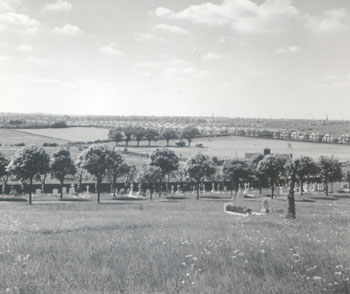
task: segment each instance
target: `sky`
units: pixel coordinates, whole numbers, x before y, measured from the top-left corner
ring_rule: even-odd
[[[67,114],[210,116],[278,118],[293,118],[322,119],[328,115],[329,119],[350,119],[350,2],[346,0],[215,0],[209,2],[197,0],[0,0],[0,112],[35,112]]]

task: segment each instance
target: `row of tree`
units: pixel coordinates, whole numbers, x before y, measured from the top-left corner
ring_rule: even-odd
[[[165,140],[168,147],[171,140],[182,139],[187,140],[189,146],[194,138],[200,135],[199,130],[195,127],[190,126],[183,129],[180,133],[170,128],[166,128],[160,131],[151,128],[135,127],[127,126],[129,127],[111,129],[108,134],[109,140],[116,142],[116,146],[118,146],[118,143],[125,141],[125,146],[128,146],[128,143],[132,140],[136,140],[138,147],[141,140],[147,140],[150,147],[151,141],[156,141],[159,139]]]
[[[34,180],[38,180],[50,173],[52,177],[57,179],[61,185],[61,199],[63,195],[63,184],[67,177],[75,175],[78,169],[83,169],[96,178],[97,202],[100,202],[101,185],[104,179],[108,178],[112,185],[114,195],[117,179],[131,172],[137,175],[137,181],[141,184],[141,188],[147,186],[150,190],[151,198],[156,189],[161,196],[162,181],[167,178],[169,182],[170,175],[176,171],[181,175],[181,180],[186,177],[196,184],[197,199],[199,199],[200,184],[205,180],[213,180],[214,175],[221,172],[224,179],[232,183],[231,194],[234,188],[237,192],[242,182],[258,182],[261,188],[264,182],[268,181],[271,188],[271,197],[273,197],[275,187],[281,179],[290,182],[290,198],[294,198],[294,185],[298,180],[302,191],[303,182],[316,180],[324,182],[328,196],[328,184],[334,182],[342,180],[343,176],[340,161],[322,156],[317,162],[306,156],[293,160],[277,155],[258,155],[250,161],[236,160],[226,160],[222,163],[203,154],[199,153],[189,158],[185,164],[179,162],[177,155],[172,151],[166,148],[153,150],[149,158],[149,162],[137,172],[125,163],[119,151],[115,148],[109,148],[104,145],[92,145],[81,153],[76,163],[72,160],[69,150],[61,149],[51,156],[42,149],[36,146],[25,147],[14,156],[13,160],[9,162],[4,156],[0,154],[0,178],[6,179],[10,176],[29,185],[29,204],[32,204],[32,186]]]

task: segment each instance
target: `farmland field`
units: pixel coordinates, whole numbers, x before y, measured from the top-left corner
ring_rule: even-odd
[[[49,143],[66,144],[67,140],[51,137],[47,137],[48,135],[44,136],[31,133],[24,131],[10,129],[6,129],[0,128],[0,144],[5,145],[9,145],[21,143],[24,143],[28,145],[32,144],[33,145],[41,145],[44,143]]]
[[[182,199],[169,200],[162,198],[155,201],[107,201],[108,195],[103,195],[102,204],[98,205],[91,201],[79,202],[35,201],[31,208],[26,202],[0,202],[0,262],[0,293],[191,293],[257,293],[261,294],[282,293],[350,293],[350,258],[348,245],[350,241],[350,196],[334,195],[325,200],[323,195],[315,195],[312,202],[297,202],[297,219],[293,221],[284,218],[287,203],[285,199],[269,201],[273,213],[260,216],[237,217],[223,214],[223,203],[229,200],[228,194],[202,196],[202,200],[196,201],[191,194]],[[244,201],[247,206],[256,210],[260,209],[261,198]]]
[[[108,136],[109,129],[102,128],[88,127],[73,127],[71,128],[67,128],[57,129],[53,128],[43,129],[23,129],[22,131],[29,132],[33,134],[47,136],[56,138],[69,141],[89,141],[102,140],[106,140]]]

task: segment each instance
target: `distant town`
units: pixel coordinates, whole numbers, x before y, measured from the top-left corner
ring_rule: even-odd
[[[17,129],[34,128],[90,127],[112,128],[124,128],[128,126],[154,129],[160,132],[164,129],[172,129],[178,133],[189,126],[197,127],[202,137],[211,136],[239,136],[254,137],[270,139],[296,141],[321,143],[344,144],[350,144],[350,121],[328,120],[328,116],[323,120],[287,119],[245,118],[214,117],[214,115],[205,117],[192,117],[178,116],[174,117],[166,116],[108,116],[86,115],[63,115],[41,114],[0,113],[0,127]]]

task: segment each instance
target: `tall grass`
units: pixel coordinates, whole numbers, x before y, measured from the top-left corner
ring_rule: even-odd
[[[223,207],[226,197],[214,199],[159,200],[154,202],[144,201],[139,202],[109,201],[98,205],[92,202],[78,202],[56,203],[36,202],[31,208],[25,203],[0,203],[0,293],[293,293],[350,293],[350,259],[349,242],[350,201],[345,198],[335,202],[326,200],[310,203],[297,202],[297,219],[293,221],[284,219],[286,201],[271,201],[272,210],[280,212],[261,216],[239,217],[223,214]],[[257,210],[261,207],[260,201],[248,200],[245,205]]]

